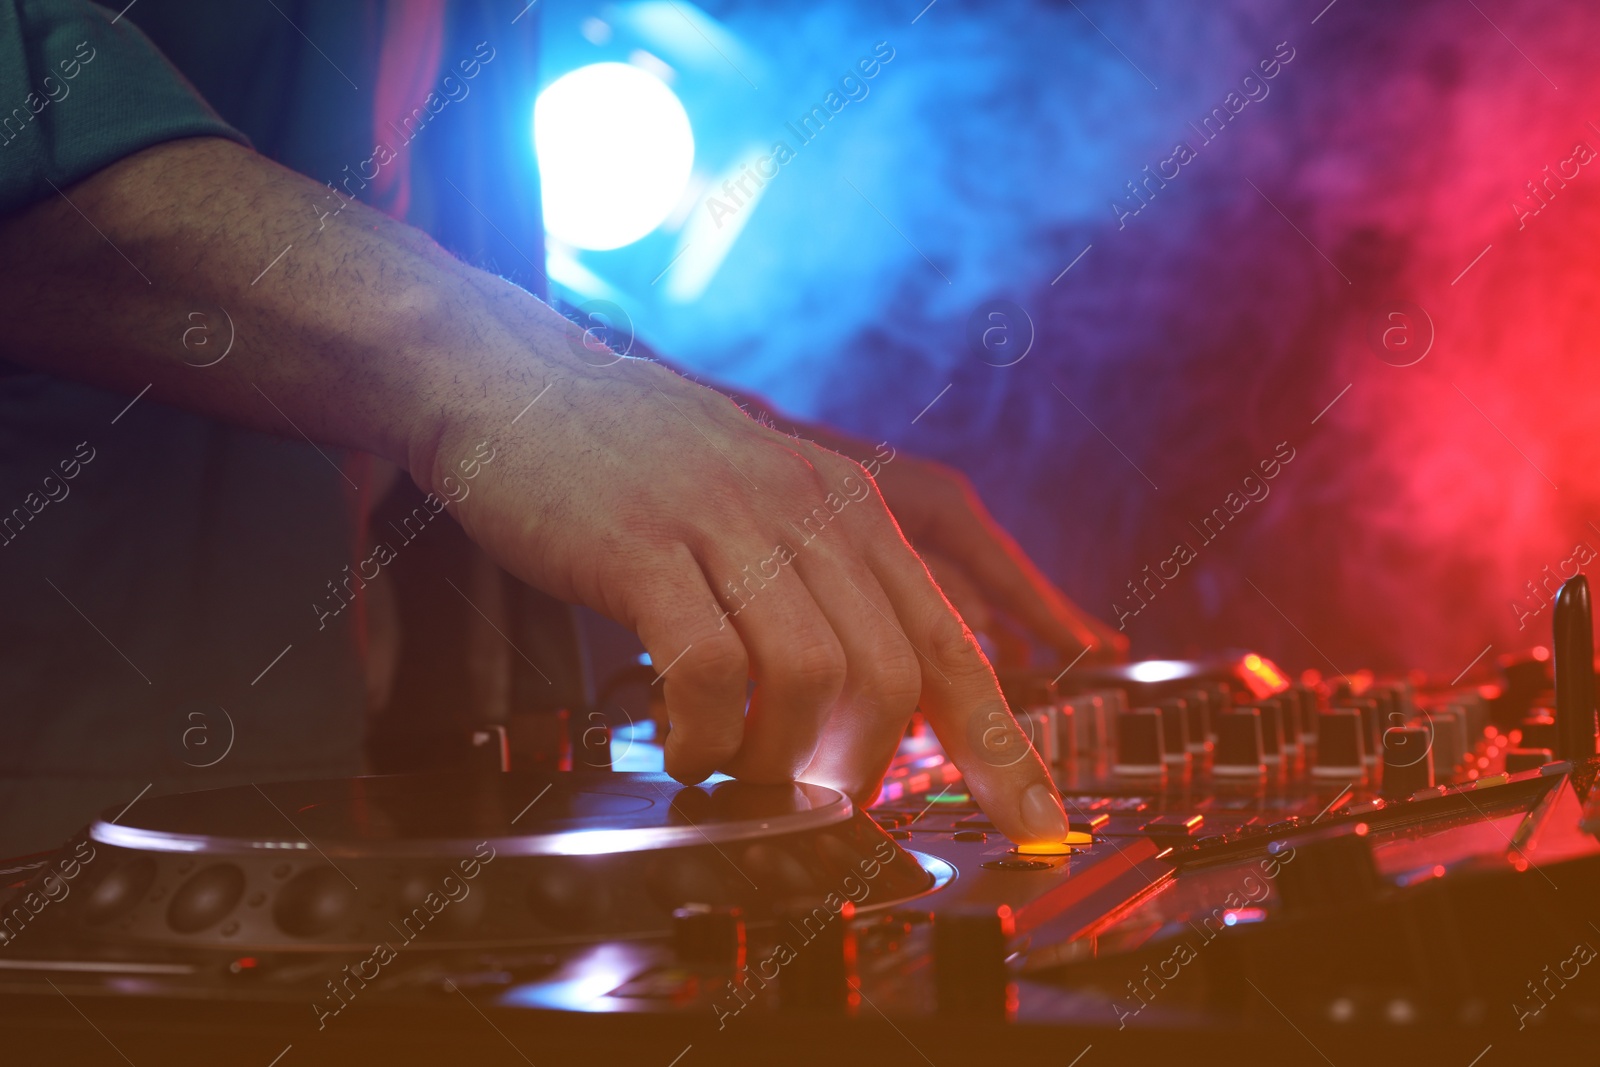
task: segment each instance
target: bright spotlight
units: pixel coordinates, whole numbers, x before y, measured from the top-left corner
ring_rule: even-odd
[[[662,80],[627,63],[608,62],[588,65],[560,77],[539,94],[534,107],[534,143],[540,169],[545,227],[554,238],[579,248],[598,251],[618,248],[643,238],[665,220],[679,201],[692,170],[695,146],[689,118],[679,99]]]

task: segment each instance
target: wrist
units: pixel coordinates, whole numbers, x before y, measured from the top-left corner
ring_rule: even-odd
[[[433,280],[403,299],[396,364],[399,369],[395,392],[400,407],[391,425],[378,431],[389,458],[408,471],[420,488],[449,499],[444,481],[481,443],[508,432],[525,432],[532,424],[535,402],[548,402],[544,392],[572,370],[559,357],[578,329],[532,295],[501,280],[464,267],[442,285]]]

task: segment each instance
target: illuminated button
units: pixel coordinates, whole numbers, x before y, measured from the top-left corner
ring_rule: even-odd
[[[1481,790],[1505,784],[1509,782],[1509,775],[1503,773],[1496,775],[1483,777],[1477,781],[1474,788],[1478,790]]]
[[[1070,853],[1073,849],[1087,847],[1093,844],[1092,834],[1077,832],[1070,832],[1062,842],[1053,842],[1022,844],[1017,845],[1015,851],[1021,855],[1061,855]]]

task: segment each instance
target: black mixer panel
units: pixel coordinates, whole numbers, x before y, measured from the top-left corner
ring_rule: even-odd
[[[1019,726],[1001,724],[981,739],[980,756],[1002,764],[1036,749],[1051,765],[1071,820],[1067,841],[1018,847],[997,833],[931,737],[913,729],[870,808],[820,785],[754,785],[723,778],[685,788],[659,772],[511,771],[270,784],[150,799],[96,821],[59,852],[9,864],[10,898],[0,919],[0,1047],[9,1062],[268,1063],[347,1062],[683,1062],[930,1061],[1034,1055],[1067,1065],[1181,1056],[1186,1061],[1521,1063],[1543,1050],[1600,1048],[1600,981],[1590,974],[1600,939],[1600,823],[1592,650],[1586,586],[1572,585],[1557,604],[1555,648],[1508,658],[1466,683],[1363,675],[1296,681],[1253,653],[1002,678]]]

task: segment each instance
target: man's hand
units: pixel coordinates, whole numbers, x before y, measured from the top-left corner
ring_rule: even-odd
[[[586,604],[637,630],[660,668],[669,718],[668,770],[688,782],[721,768],[755,780],[818,779],[869,797],[918,703],[997,827],[1017,841],[1061,840],[1067,822],[1045,766],[1025,745],[975,640],[933,582],[857,463],[757,424],[725,398],[644,360],[590,366],[579,329],[527,293],[451,259],[419,233],[354,204],[324,220],[327,190],[230,143],[201,139],[164,144],[127,158],[48,200],[0,224],[0,309],[8,325],[0,355],[30,366],[243,423],[374,453],[404,466],[424,489],[435,491],[500,565],[547,592]],[[195,306],[226,308],[240,340],[226,360],[197,370],[178,341],[178,329]],[[746,717],[747,678],[757,685]]]
[[[1129,638],[1077,606],[1047,578],[987,510],[968,478],[953,467],[900,452],[876,474],[877,486],[905,536],[923,558],[941,588],[971,629],[992,638],[1004,660],[1023,666],[1027,659],[1027,644],[1008,623],[1018,623],[1026,634],[1070,661],[1113,662],[1127,657]],[[872,455],[874,447],[830,428],[788,420],[762,400],[747,394],[734,394],[745,407],[760,418],[850,457]]]
[[[753,422],[728,399],[653,363],[627,359],[600,370],[571,359],[548,380],[549,392],[513,427],[509,423],[526,401],[520,392],[455,405],[444,426],[432,457],[415,457],[412,468],[423,486],[448,499],[461,460],[488,439],[498,456],[454,510],[468,533],[511,572],[554,595],[592,606],[637,631],[658,668],[672,728],[666,746],[667,770],[686,783],[720,770],[754,781],[819,780],[870,800],[918,704],[998,825],[1017,840],[1059,839],[1067,828],[1046,771],[1035,754],[1017,760],[1020,733],[1002,754],[992,722],[1012,722],[978,646],[902,536],[861,465]],[[747,679],[757,683],[746,715]]]

